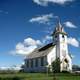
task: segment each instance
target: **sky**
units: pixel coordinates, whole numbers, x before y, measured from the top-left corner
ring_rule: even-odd
[[[80,1],[78,0],[0,0],[0,67],[6,67],[15,65],[19,65],[23,64],[25,56],[30,53],[36,48],[40,46],[42,46],[51,42],[51,36],[50,36],[56,26],[58,20],[57,17],[59,17],[61,21],[61,23],[64,27],[65,30],[68,34],[68,47],[69,51],[71,54],[73,58],[73,60],[72,58],[73,64],[77,64],[80,65]]]

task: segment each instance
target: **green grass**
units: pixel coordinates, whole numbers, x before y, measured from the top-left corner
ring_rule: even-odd
[[[75,75],[67,73],[60,73],[62,74],[58,73],[60,74],[56,74],[55,78],[57,79],[54,79],[54,75],[53,74],[41,73],[16,73],[14,74],[0,74],[0,80],[80,80],[80,75]]]

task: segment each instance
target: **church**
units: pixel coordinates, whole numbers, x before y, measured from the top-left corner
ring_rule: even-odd
[[[70,71],[68,72],[72,71],[72,59],[69,53],[68,48],[67,38],[67,34],[64,30],[63,26],[61,25],[60,21],[59,21],[52,34],[53,39],[52,43],[50,43],[40,48],[36,48],[33,52],[28,55],[27,56],[25,60],[24,61],[25,63],[22,67],[23,71],[26,72],[46,72],[47,69],[51,66],[52,62],[56,60],[58,57],[61,63],[60,64],[60,69],[61,73],[63,71]]]

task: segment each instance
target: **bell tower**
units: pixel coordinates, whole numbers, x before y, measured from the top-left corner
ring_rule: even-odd
[[[61,25],[60,20],[59,20],[56,27],[55,28],[55,29],[52,35],[53,37],[53,41],[56,45],[56,58],[59,58],[61,63],[60,64],[60,71],[71,71],[72,69],[72,63],[71,58],[68,52],[68,48],[67,39],[67,34],[64,30],[63,26]]]

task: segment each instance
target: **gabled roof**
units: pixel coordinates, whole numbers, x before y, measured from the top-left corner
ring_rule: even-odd
[[[54,48],[55,44],[51,43],[49,44],[48,44],[45,46],[40,48],[36,48],[33,52],[28,55],[27,56],[28,59],[36,58],[40,57],[45,56],[48,54],[49,54],[50,51]]]

